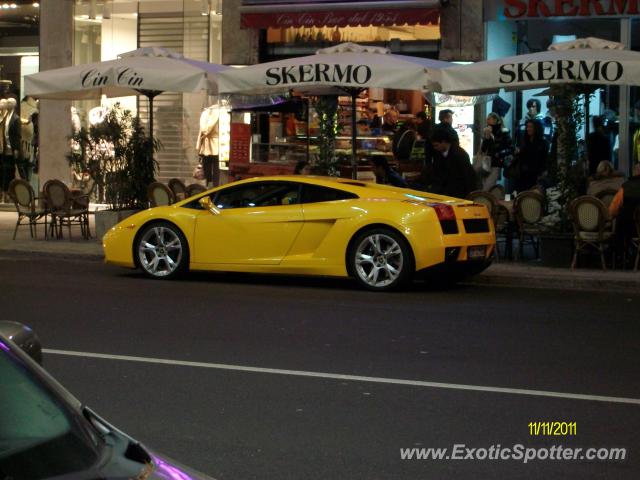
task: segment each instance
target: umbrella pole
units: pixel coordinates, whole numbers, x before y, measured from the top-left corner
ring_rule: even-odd
[[[351,140],[352,152],[352,158],[351,162],[352,168],[352,179],[357,180],[357,170],[358,166],[356,142],[357,140],[357,133],[356,110],[356,100],[358,93],[354,88],[351,92],[351,120],[352,136]]]
[[[152,160],[154,152],[154,114],[153,105],[155,96],[159,95],[162,91],[150,90],[139,90],[137,91],[147,97],[149,104],[149,121],[148,125],[149,129],[149,156]]]
[[[310,102],[308,98],[307,100],[306,117],[306,135],[307,139],[306,152],[306,161],[308,165],[310,162],[310,115],[309,110]]]

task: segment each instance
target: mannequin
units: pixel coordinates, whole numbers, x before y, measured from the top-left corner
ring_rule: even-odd
[[[31,120],[33,112],[38,111],[38,101],[31,96],[25,96],[22,100],[20,104],[21,138],[22,142],[21,149],[21,153],[22,163],[18,167],[21,177],[30,180],[33,167],[33,151],[32,147],[33,143],[34,129],[33,124]]]
[[[0,100],[0,202],[4,202],[6,193],[5,186],[5,171],[4,162],[5,140],[5,124],[7,108],[7,102],[4,98]],[[8,185],[8,181],[6,184]]]
[[[219,118],[219,109],[216,104],[203,110],[200,119],[200,130],[196,144],[196,149],[200,157],[204,172],[207,185],[217,186],[219,182],[219,130],[218,126]]]
[[[4,126],[3,132],[4,138],[4,149],[2,163],[2,189],[6,194],[10,182],[15,176],[15,171],[16,163],[20,161],[21,128],[19,115],[15,113],[17,102],[13,97],[6,99],[6,113],[3,124]]]
[[[640,99],[634,103],[634,113],[630,122],[630,130],[632,133],[632,141],[631,145],[632,151],[632,166],[640,162]]]

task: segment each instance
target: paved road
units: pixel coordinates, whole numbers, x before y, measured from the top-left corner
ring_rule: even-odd
[[[83,401],[138,439],[192,466],[223,479],[311,479],[552,478],[636,478],[640,468],[640,377],[638,373],[640,320],[637,312],[640,296],[465,286],[446,291],[427,290],[418,285],[405,293],[375,294],[358,290],[349,282],[265,276],[195,274],[182,281],[158,282],[94,261],[75,261],[0,252],[4,318],[34,325],[49,351],[45,360],[47,368]],[[519,443],[527,447],[627,447],[626,461],[544,461],[400,460],[400,448],[450,447],[456,444],[488,449],[497,444],[503,450]],[[577,436],[542,437],[529,435],[529,421],[576,421]]]

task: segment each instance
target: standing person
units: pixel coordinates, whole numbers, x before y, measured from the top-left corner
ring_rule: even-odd
[[[634,210],[640,206],[640,163],[635,163],[632,169],[632,176],[621,187],[613,199],[609,207],[609,213],[612,218],[616,218],[616,242],[619,247],[624,247],[628,244],[628,240],[636,235],[634,217]]]
[[[399,112],[395,108],[391,106],[387,106],[384,113],[383,118],[382,131],[389,135],[393,135],[396,131],[398,127],[398,122]]]
[[[610,161],[612,152],[610,139],[605,129],[604,120],[604,116],[594,116],[593,121],[594,131],[589,133],[587,139],[587,153],[589,169],[589,175],[591,176],[596,174],[597,168],[601,161]]]
[[[416,112],[416,129],[418,136],[424,143],[424,165],[430,165],[433,160],[433,148],[431,144],[431,138],[432,124],[424,111]]]
[[[526,122],[529,120],[534,120],[540,122],[542,125],[544,118],[541,112],[541,104],[540,100],[534,98],[530,98],[526,103],[527,112],[524,117],[520,119],[518,125],[516,133],[516,144],[520,144],[524,139],[526,135]]]
[[[453,126],[453,111],[449,109],[444,109],[439,112],[438,117],[439,122],[438,126],[447,127],[449,128],[453,140],[456,145],[459,145],[459,137],[457,132]]]
[[[432,180],[429,190],[434,193],[460,198],[464,198],[477,188],[478,180],[468,155],[460,146],[456,144],[449,128],[439,125],[434,128],[432,136],[432,142],[435,153]]]
[[[534,120],[528,120],[525,125],[526,135],[516,151],[516,158],[519,168],[519,178],[515,179],[516,190],[521,191],[528,190],[536,185],[538,178],[544,170],[547,163],[547,159],[549,150],[549,146],[543,136],[542,124]]]
[[[200,129],[196,144],[196,150],[199,154],[205,175],[206,186],[217,186],[219,182],[220,171],[219,166],[219,111],[216,105],[203,109],[200,119]]]
[[[513,159],[513,148],[509,129],[504,125],[502,117],[495,112],[491,112],[487,117],[486,122],[487,124],[483,131],[483,138],[480,150],[482,154],[487,155],[491,157],[491,171],[487,177],[483,180],[483,190],[487,191],[494,186],[500,177],[501,169],[505,166],[505,162]]]
[[[376,183],[396,186],[397,187],[407,188],[408,184],[402,176],[389,165],[385,157],[381,156],[372,156],[371,162],[376,179]]]
[[[416,126],[413,120],[407,120],[398,131],[393,135],[392,148],[395,160],[398,162],[410,162],[412,151],[417,138]]]

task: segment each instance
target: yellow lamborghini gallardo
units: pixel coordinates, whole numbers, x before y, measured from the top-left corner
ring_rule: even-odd
[[[152,278],[169,278],[188,270],[199,270],[314,275],[344,277],[351,276],[366,288],[379,291],[397,288],[413,278],[416,273],[435,271],[453,272],[457,275],[478,273],[489,265],[495,246],[494,227],[486,207],[472,202],[411,190],[346,179],[305,176],[276,176],[247,179],[215,188],[169,206],[152,208],[129,217],[111,229],[102,239],[106,262],[139,269]]]

